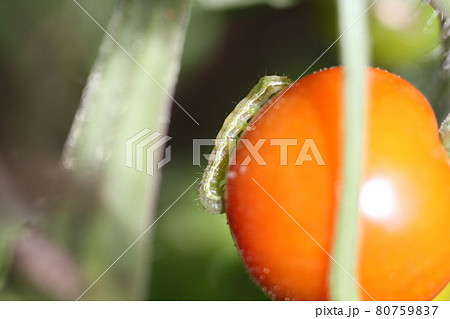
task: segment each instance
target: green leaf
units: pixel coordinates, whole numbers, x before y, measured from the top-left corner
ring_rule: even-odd
[[[154,217],[160,178],[158,170],[153,176],[126,166],[126,141],[145,128],[166,135],[167,134],[173,95],[178,76],[183,45],[191,8],[191,0],[132,0],[120,1],[110,22],[109,28],[98,57],[90,75],[65,148],[63,162],[81,181],[91,183],[98,192],[99,202],[92,210],[92,222],[89,228],[84,229],[84,251],[80,252],[87,282],[91,283],[148,227]],[[116,274],[107,274],[85,295],[89,299],[119,298],[124,299],[143,299],[148,285],[148,263],[150,256],[149,235],[142,238],[110,272]],[[157,160],[163,157],[164,147],[157,150]]]

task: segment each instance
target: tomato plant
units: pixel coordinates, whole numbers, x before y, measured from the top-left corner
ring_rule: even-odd
[[[329,276],[337,210],[342,183],[341,172],[343,152],[343,72],[341,68],[332,68],[307,76],[269,102],[252,121],[236,147],[236,163],[229,166],[225,190],[225,205],[230,228],[242,259],[251,275],[269,296],[278,300],[329,300]],[[356,280],[375,300],[428,300],[434,297],[450,280],[450,167],[448,157],[439,139],[437,124],[432,109],[424,96],[408,82],[389,72],[369,67],[367,73],[368,86],[366,126],[364,138],[362,179],[360,184],[358,242],[358,268]],[[317,159],[317,152],[306,149],[307,153],[300,154],[306,141],[312,140],[324,162]],[[264,140],[257,151],[263,162],[254,159],[255,150],[248,147]],[[361,289],[360,298],[367,301],[371,298]]]

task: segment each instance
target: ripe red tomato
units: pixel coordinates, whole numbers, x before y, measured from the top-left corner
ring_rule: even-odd
[[[307,76],[300,80],[277,101],[269,102],[261,112],[268,111],[242,135],[236,149],[236,165],[230,165],[226,183],[225,200],[227,215],[232,234],[244,262],[250,274],[269,296],[278,300],[329,300],[329,274],[332,261],[318,244],[331,254],[336,217],[342,182],[341,173],[343,142],[343,69],[333,68]],[[370,67],[367,74],[369,92],[360,194],[358,265],[357,280],[375,300],[430,300],[446,285],[450,278],[450,169],[449,160],[438,137],[438,128],[432,109],[423,95],[409,83],[394,74]],[[312,138],[326,165],[321,165],[311,149],[307,149],[310,159],[296,165],[303,142]],[[254,160],[248,148],[242,142],[243,138],[255,145],[260,139],[267,139],[258,151],[266,164]],[[287,154],[280,153],[280,146],[269,144],[272,139],[297,139],[297,145],[287,146]],[[315,242],[288,216],[286,212],[314,238]],[[361,299],[370,300],[366,293],[360,290]],[[288,163],[280,164],[286,154]]]

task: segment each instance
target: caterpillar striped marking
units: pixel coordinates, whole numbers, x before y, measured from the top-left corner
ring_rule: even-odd
[[[202,179],[199,185],[199,198],[202,205],[207,211],[213,214],[220,214],[225,212],[223,202],[223,197],[227,170],[229,162],[229,156],[233,148],[234,142],[238,140],[239,136],[247,127],[249,122],[267,102],[273,96],[291,84],[291,82],[287,77],[281,76],[266,76],[261,78],[254,88],[250,92],[235,108],[228,116],[225,121],[216,138],[213,150],[209,158],[207,166],[203,173]]]

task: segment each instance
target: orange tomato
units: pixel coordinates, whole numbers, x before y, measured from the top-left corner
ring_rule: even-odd
[[[269,296],[278,300],[328,300],[331,259],[324,251],[332,254],[335,224],[342,182],[341,173],[343,150],[343,70],[337,67],[312,74],[300,80],[278,100],[274,97],[259,114],[265,113],[244,132],[236,148],[236,164],[229,166],[225,192],[225,201],[227,216],[233,237],[249,273]],[[364,140],[362,180],[360,184],[357,275],[355,280],[376,300],[430,300],[444,287],[450,279],[450,170],[449,160],[438,137],[438,128],[432,109],[424,96],[408,82],[389,72],[368,67],[367,119]],[[248,145],[265,139],[258,151],[263,161],[255,160]],[[302,147],[306,140],[313,141],[316,151],[311,147]],[[361,300],[370,300],[369,296],[360,289]],[[287,145],[281,147],[278,139],[289,139]],[[326,165],[320,165],[320,156]]]

